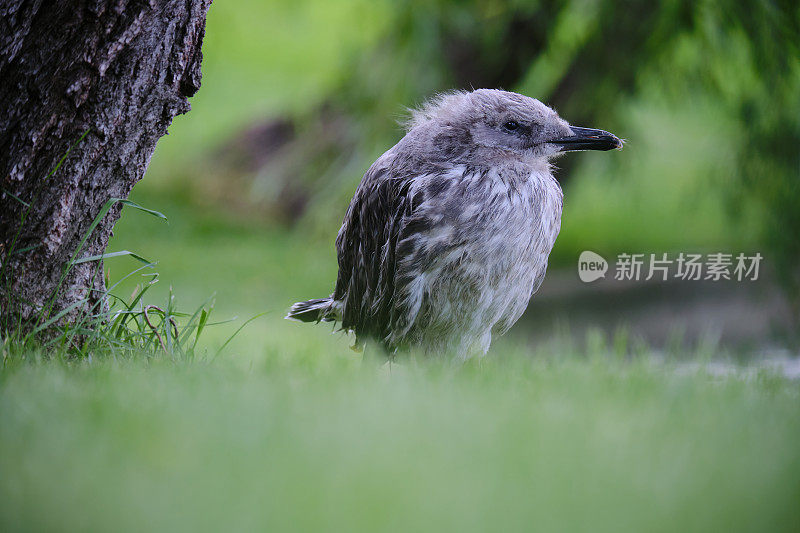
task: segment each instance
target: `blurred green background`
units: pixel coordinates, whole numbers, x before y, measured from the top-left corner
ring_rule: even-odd
[[[797,324],[800,241],[800,97],[799,8],[790,2],[619,2],[578,0],[567,2],[432,1],[241,1],[216,2],[209,12],[203,64],[203,85],[187,115],[178,117],[158,147],[147,175],[132,198],[171,217],[167,227],[129,211],[117,226],[111,249],[130,249],[159,262],[162,295],[170,284],[190,308],[216,292],[217,308],[227,317],[270,311],[239,340],[248,351],[270,339],[296,335],[299,326],[278,321],[291,302],[330,293],[336,269],[333,241],[352,193],[368,165],[404,134],[397,121],[435,92],[457,88],[500,87],[533,96],[556,108],[570,123],[607,129],[628,140],[623,152],[572,154],[557,161],[565,196],[562,230],[552,254],[550,272],[538,298],[511,334],[540,339],[559,324],[610,331],[625,326],[654,344],[677,336],[692,340],[709,337],[757,347],[791,339]],[[761,252],[765,257],[759,284],[689,283],[622,287],[607,278],[603,290],[577,282],[577,256],[587,248],[613,261],[618,253]],[[126,259],[108,261],[113,278],[127,272]],[[305,327],[301,337],[320,335],[319,328]]]
[[[218,0],[211,6],[204,49],[203,84],[187,115],[176,118],[132,199],[169,216],[169,223],[125,207],[108,251],[130,250],[157,262],[158,279],[145,302],[163,306],[172,293],[179,311],[214,305],[213,321],[236,317],[236,321],[205,328],[199,349],[186,357],[155,346],[153,353],[93,352],[83,358],[4,353],[0,383],[0,529],[7,531],[239,531],[260,530],[423,531],[796,531],[800,518],[800,364],[796,347],[798,259],[800,240],[800,6],[795,2],[430,1]],[[622,152],[571,154],[557,161],[565,196],[563,223],[546,280],[524,316],[506,336],[494,342],[488,357],[458,366],[437,360],[400,360],[391,370],[370,368],[349,347],[353,340],[325,325],[296,324],[282,319],[291,302],[329,294],[336,274],[334,239],[353,191],[369,164],[404,135],[396,121],[437,90],[498,86],[540,98],[573,124],[603,128],[628,140]],[[765,257],[759,282],[616,282],[610,277],[587,285],[577,279],[577,257],[586,248],[613,260],[617,253],[760,252]],[[126,256],[104,262],[113,283],[141,265]],[[125,297],[152,278],[138,274],[123,280],[115,291]],[[218,357],[214,353],[246,319],[261,312]]]

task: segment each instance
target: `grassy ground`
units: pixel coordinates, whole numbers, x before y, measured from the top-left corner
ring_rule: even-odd
[[[800,516],[800,383],[760,372],[718,378],[671,364],[657,364],[646,350],[592,341],[583,349],[570,342],[538,347],[535,351],[508,340],[496,344],[490,358],[455,369],[438,362],[405,362],[387,376],[384,369],[361,367],[360,356],[347,349],[351,340],[324,327],[284,322],[283,311],[295,299],[326,295],[336,267],[332,250],[322,243],[308,243],[297,235],[174,205],[140,195],[137,200],[171,215],[170,225],[132,211],[124,215],[111,249],[129,249],[160,260],[161,281],[147,297],[159,304],[172,285],[183,309],[191,309],[217,291],[216,319],[241,315],[236,323],[210,328],[195,362],[142,356],[75,361],[45,360],[7,361],[0,375],[0,530],[206,531],[272,529],[368,531],[385,530],[703,530],[795,530]],[[251,324],[215,361],[209,361],[219,345],[248,316],[264,311],[269,313]],[[134,266],[130,257],[109,260],[113,280]]]
[[[356,357],[316,352],[266,357],[247,369],[225,361],[212,364],[123,361],[90,364],[27,364],[5,373],[0,390],[0,524],[4,530],[206,531],[277,530],[406,531],[410,530],[761,531],[795,530],[800,517],[799,384],[766,375],[719,379],[647,363],[645,359],[624,363],[606,356],[540,352],[533,357],[508,346],[490,360],[455,370],[436,363],[395,367],[391,377],[359,367]]]

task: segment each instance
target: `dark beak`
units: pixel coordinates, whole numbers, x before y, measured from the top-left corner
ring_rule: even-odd
[[[558,145],[562,151],[599,150],[605,151],[615,149],[621,149],[623,144],[621,140],[611,133],[602,130],[596,129],[577,127],[570,127],[572,131],[572,135],[551,140],[550,143]]]

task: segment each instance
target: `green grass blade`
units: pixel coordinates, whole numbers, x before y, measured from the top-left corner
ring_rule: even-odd
[[[24,201],[3,187],[2,191],[5,195],[6,194],[24,206],[28,208],[30,208],[30,204],[29,203]]]
[[[243,328],[258,318],[265,315],[271,311],[266,311],[255,315],[243,323],[223,344],[217,351],[214,356],[215,360],[219,355],[226,347],[238,334]]]
[[[14,250],[10,255],[15,255],[24,253],[40,247],[41,246],[40,242],[39,244],[32,245],[18,250]]]
[[[191,346],[193,350],[196,346],[198,341],[206,325],[209,315],[209,313],[204,309],[203,309],[200,317],[193,345]]]
[[[136,203],[126,199],[116,199],[122,204],[128,206],[162,219],[168,222],[168,218],[162,213],[158,211],[146,208]]]
[[[72,265],[74,265],[116,257],[125,256],[129,256],[147,265],[153,264],[151,261],[133,252],[124,249],[123,251],[113,252],[89,256],[75,260]]]

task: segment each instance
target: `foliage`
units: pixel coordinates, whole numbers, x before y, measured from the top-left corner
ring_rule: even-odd
[[[794,6],[759,1],[747,3],[734,2],[702,3],[692,11],[691,25],[677,37],[673,47],[662,50],[656,58],[645,87],[678,107],[688,94],[704,94],[718,99],[720,106],[739,123],[740,138],[736,148],[734,180],[720,183],[737,202],[734,216],[740,216],[741,206],[749,201],[757,205],[763,218],[761,242],[777,270],[778,276],[794,300],[796,317],[800,321],[800,239],[800,149],[800,98],[800,11]],[[672,76],[653,80],[654,70],[662,72],[672,68]]]

